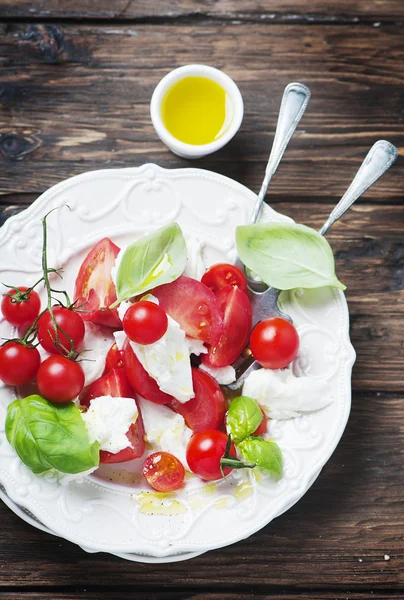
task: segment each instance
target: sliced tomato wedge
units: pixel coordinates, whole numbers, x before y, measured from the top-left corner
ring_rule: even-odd
[[[234,265],[226,263],[220,263],[214,265],[207,269],[207,270],[200,281],[206,285],[215,293],[220,289],[229,285],[237,285],[242,291],[247,292],[247,281],[243,272]]]
[[[106,357],[106,361],[104,371],[104,375],[114,369],[122,369],[124,365],[123,360],[123,351],[119,350],[116,343],[114,343],[109,350]]]
[[[127,378],[133,390],[144,398],[156,404],[166,404],[174,400],[174,397],[160,390],[156,381],[149,375],[140,362],[133,351],[128,341],[126,341],[123,349],[124,367]]]
[[[205,430],[215,429],[219,429],[223,423],[226,411],[226,401],[223,393],[219,385],[214,378],[205,372],[193,367],[192,372],[193,385],[195,397],[183,404],[174,399],[169,406],[184,417],[185,421],[188,426],[194,433]]]
[[[167,314],[179,323],[180,327],[191,337],[201,340],[212,345],[217,344],[223,331],[223,317],[217,298],[209,288],[201,282],[185,276],[181,276],[173,282],[158,287],[152,291],[153,296],[158,298],[160,305]]]
[[[85,406],[89,406],[92,399],[102,396],[106,396],[130,398],[134,398],[134,394],[122,369],[114,369],[89,385],[80,397],[80,403]],[[112,463],[125,462],[142,456],[145,450],[145,433],[142,416],[138,406],[139,413],[135,424],[131,425],[126,435],[131,445],[116,453],[100,450],[100,463]]]
[[[112,280],[111,271],[114,266],[116,258],[121,249],[113,243],[109,238],[105,237],[98,242],[88,253],[81,266],[76,280],[74,297],[77,302],[77,306],[83,305],[81,315],[83,320],[111,327],[122,327],[118,314],[117,309],[110,309],[109,306],[117,300],[115,286]]]
[[[252,311],[251,304],[246,294],[236,286],[229,285],[218,290],[216,295],[223,312],[224,318],[223,320],[224,326],[223,332],[218,343],[210,346],[208,354],[203,355],[202,362],[208,366],[217,367],[223,367],[229,365],[236,360],[247,344],[250,335],[252,324]]]

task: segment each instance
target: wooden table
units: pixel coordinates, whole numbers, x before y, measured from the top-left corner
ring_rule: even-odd
[[[389,139],[404,155],[404,2],[400,0],[203,0],[97,0],[0,0],[0,221],[28,206],[39,194],[62,179],[91,169],[137,166],[149,161],[171,168],[191,165],[216,170],[258,191],[272,141],[282,89],[289,81],[300,80],[312,89],[312,101],[271,186],[268,200],[276,209],[316,228],[320,226],[351,180],[370,146],[379,138]],[[103,554],[91,556],[72,544],[31,528],[1,504],[0,598],[77,599],[121,598],[218,600],[280,598],[287,600],[404,598],[404,480],[403,473],[404,423],[404,161],[400,157],[396,165],[331,231],[329,239],[336,253],[338,274],[348,287],[352,339],[358,355],[353,375],[353,405],[348,427],[337,449],[313,487],[296,506],[249,539],[188,562],[165,565],[136,564]],[[172,67],[199,61],[222,69],[236,80],[245,100],[245,118],[239,134],[225,149],[192,165],[170,153],[157,138],[149,118],[149,100],[156,84]]]

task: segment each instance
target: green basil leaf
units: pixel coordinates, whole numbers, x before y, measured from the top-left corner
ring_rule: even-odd
[[[64,473],[77,474],[99,465],[99,443],[95,442],[90,445],[87,430],[79,409],[73,402],[62,404],[53,404],[38,395],[33,395],[23,399],[13,401],[8,407],[5,428],[7,439],[22,461],[36,474],[44,473],[52,468]]]
[[[123,301],[152,289],[158,286],[172,282],[182,274],[186,265],[187,253],[186,244],[181,229],[177,223],[173,223],[165,227],[159,229],[149,235],[144,236],[126,248],[119,265],[116,280],[117,301],[111,306],[113,307]]]
[[[238,255],[245,266],[261,277],[266,284],[278,290],[288,290],[296,288],[316,288],[326,286],[336,287],[342,290],[347,288],[336,278],[334,258],[332,250],[326,239],[316,231],[303,225],[288,223],[265,223],[236,227],[236,239]]]
[[[231,437],[233,441],[237,444],[250,435],[258,428],[263,418],[261,410],[255,401],[249,397],[245,396],[241,396],[234,398],[229,407],[226,418],[226,424],[227,432]]]
[[[249,461],[259,467],[268,471],[277,477],[282,476],[283,466],[283,460],[281,451],[279,447],[275,442],[267,441],[259,437],[249,437],[239,443],[237,447],[243,458]]]

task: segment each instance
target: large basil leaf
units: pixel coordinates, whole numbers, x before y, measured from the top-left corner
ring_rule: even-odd
[[[99,443],[95,442],[90,445],[87,430],[79,409],[74,403],[56,404],[51,403],[38,395],[33,395],[23,399],[13,401],[8,407],[5,428],[7,439],[22,460],[36,475],[54,469],[64,473],[75,474],[91,469],[99,464]]]
[[[173,223],[165,227],[159,229],[149,235],[144,236],[126,248],[119,265],[116,280],[117,301],[112,306],[116,305],[123,301],[152,289],[158,286],[172,282],[182,274],[186,266],[187,252],[185,240],[178,224]]]
[[[232,440],[237,444],[253,433],[259,426],[263,417],[261,410],[257,404],[252,398],[245,396],[239,396],[232,401],[229,407],[226,418],[226,423],[227,433],[231,435]]]
[[[288,223],[266,223],[236,227],[236,238],[238,255],[245,266],[261,277],[266,284],[278,290],[288,290],[296,288],[316,288],[326,286],[331,286],[344,290],[345,286],[336,278],[334,259],[332,250],[326,239],[314,230],[303,225]]]
[[[264,440],[260,437],[249,437],[239,443],[237,447],[243,458],[248,461],[278,477],[282,476],[283,466],[283,460],[281,451],[278,445],[274,442]]]

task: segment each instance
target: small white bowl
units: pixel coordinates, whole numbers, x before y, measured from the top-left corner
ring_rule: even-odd
[[[167,74],[157,85],[152,96],[150,109],[153,126],[162,142],[174,153],[184,158],[196,159],[219,150],[232,139],[238,130],[242,122],[244,109],[242,96],[237,86],[231,78],[223,72],[215,68],[205,65],[192,64],[180,67]],[[171,134],[164,125],[161,114],[161,107],[164,96],[170,87],[179,80],[190,76],[206,77],[216,82],[224,88],[231,100],[233,112],[230,123],[224,133],[217,139],[209,144],[197,145],[188,144],[180,141]]]

